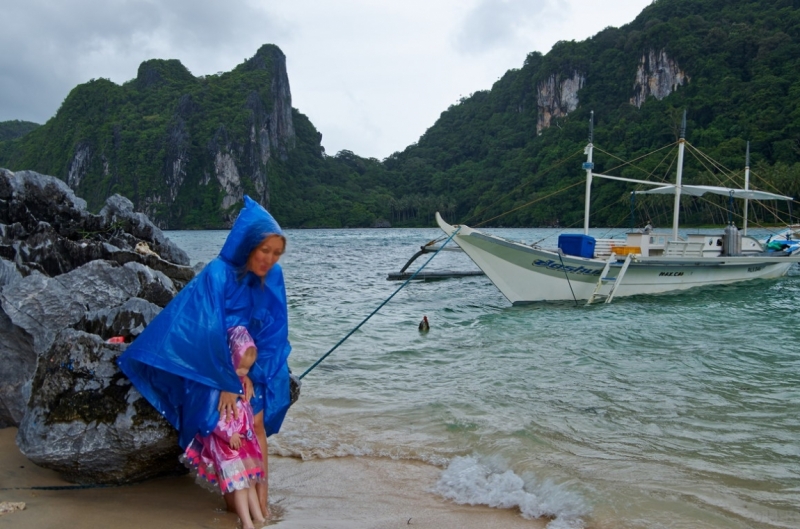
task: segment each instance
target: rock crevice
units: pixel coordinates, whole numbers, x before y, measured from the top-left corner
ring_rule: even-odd
[[[548,128],[559,118],[565,117],[577,108],[579,101],[578,92],[584,85],[586,81],[585,76],[578,71],[574,71],[570,77],[564,78],[559,74],[555,73],[550,75],[546,80],[537,85],[537,104],[538,108],[537,121],[537,133],[541,133],[543,129]]]

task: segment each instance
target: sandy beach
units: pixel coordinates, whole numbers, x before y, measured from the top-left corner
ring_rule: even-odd
[[[348,457],[306,461],[278,456],[270,456],[270,500],[273,517],[269,527],[294,528],[401,528],[520,528],[537,529],[545,526],[548,520],[524,520],[518,511],[456,505],[426,491],[435,484],[440,469],[421,463],[381,459]],[[23,456],[15,445],[16,428],[0,429],[0,502],[25,502],[26,510],[0,515],[0,528],[100,528],[129,529],[147,527],[230,529],[237,527],[237,516],[224,511],[221,498],[198,487],[189,476],[162,478],[133,485],[103,488],[57,489],[71,485],[54,472],[38,467]]]

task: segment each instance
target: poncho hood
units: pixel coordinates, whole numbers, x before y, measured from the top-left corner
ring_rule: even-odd
[[[278,235],[283,236],[283,232],[276,220],[263,207],[248,196],[244,196],[245,205],[235,221],[230,233],[221,250],[219,256],[228,263],[237,268],[244,267],[251,252],[269,235]]]

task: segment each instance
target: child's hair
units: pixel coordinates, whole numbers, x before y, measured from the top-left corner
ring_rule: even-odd
[[[228,341],[231,352],[234,369],[237,369],[243,357],[250,348],[256,350],[255,344],[250,334],[244,326],[236,326],[228,329]]]

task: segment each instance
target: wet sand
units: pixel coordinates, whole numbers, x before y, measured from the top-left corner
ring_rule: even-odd
[[[524,520],[517,511],[455,505],[428,491],[435,483],[439,474],[439,468],[417,462],[370,458],[337,458],[307,461],[270,455],[270,504],[274,515],[269,527],[314,529],[321,528],[387,528],[488,529],[543,528],[548,520]],[[0,528],[27,527],[41,529],[66,527],[94,529],[136,529],[150,527],[234,529],[239,521],[235,515],[225,512],[221,497],[203,490],[188,476],[161,478],[134,485],[106,488],[87,488],[68,490],[32,488],[71,486],[54,472],[39,467],[27,460],[19,451],[14,441],[16,428],[0,429],[0,502],[25,502],[26,510],[0,515]]]

